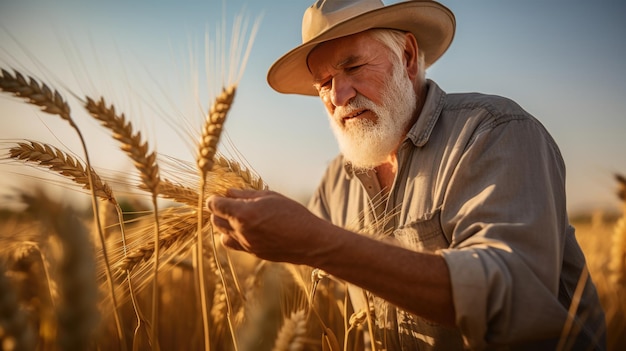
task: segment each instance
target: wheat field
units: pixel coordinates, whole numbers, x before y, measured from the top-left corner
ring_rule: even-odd
[[[235,94],[237,84],[231,84],[217,96],[201,129],[196,165],[179,165],[178,176],[185,181],[175,181],[163,176],[157,161],[157,155],[125,116],[103,98],[83,100],[84,108],[106,128],[135,165],[138,174],[136,190],[146,193],[151,200],[145,204],[117,196],[115,190],[93,168],[85,151],[84,159],[53,145],[30,140],[10,142],[3,159],[36,166],[66,178],[92,198],[91,213],[80,212],[46,195],[44,187],[17,194],[25,209],[18,212],[4,211],[1,231],[4,311],[0,331],[4,350],[55,349],[143,350],[200,349],[212,350],[301,349],[328,347],[338,349],[338,340],[333,331],[342,329],[347,308],[344,300],[342,285],[308,268],[264,262],[244,254],[225,251],[215,239],[204,204],[208,195],[224,194],[227,188],[267,189],[262,179],[236,161],[218,154],[217,147],[222,126]],[[0,81],[2,90],[68,122],[76,131],[87,150],[85,140],[73,119],[68,103],[60,93],[34,78],[3,69]],[[278,291],[281,298],[271,303]]]
[[[311,268],[262,261],[250,255],[225,250],[215,238],[204,203],[211,194],[224,195],[227,189],[268,189],[261,177],[243,163],[218,151],[224,123],[234,101],[258,23],[247,29],[247,21],[238,19],[228,46],[223,36],[211,50],[218,59],[213,62],[216,80],[223,82],[197,130],[187,133],[194,138],[194,163],[160,154],[134,125],[132,120],[104,96],[80,94],[72,91],[64,93],[39,78],[8,67],[1,67],[0,88],[5,96],[44,112],[47,118],[57,118],[67,123],[80,140],[81,150],[67,150],[65,143],[54,144],[26,139],[3,141],[0,159],[7,164],[32,168],[59,176],[62,180],[42,181],[36,176],[15,192],[10,208],[3,209],[0,230],[1,312],[0,317],[0,348],[4,350],[259,350],[353,349],[360,347],[363,329],[362,319],[348,319],[352,312],[345,299],[345,285]],[[119,179],[119,173],[103,172],[90,157],[90,136],[84,134],[75,119],[79,113],[98,122],[134,166],[135,174]],[[82,192],[91,202],[88,210],[49,195],[49,190],[55,187]],[[67,97],[76,99],[81,111],[74,110]]]
[[[133,124],[133,120],[103,96],[83,96],[74,92],[64,93],[40,79],[7,67],[1,67],[0,86],[3,94],[66,122],[81,140],[82,150],[68,150],[59,145],[24,139],[2,142],[0,158],[5,162],[59,175],[63,180],[16,190],[14,201],[22,207],[2,209],[0,231],[0,344],[2,350],[350,350],[378,349],[376,345],[364,345],[364,335],[373,327],[369,311],[353,311],[347,296],[345,283],[312,268],[263,261],[244,253],[225,250],[215,238],[204,203],[209,195],[225,193],[228,188],[268,189],[262,178],[239,160],[225,156],[219,150],[220,138],[229,110],[236,101],[237,84],[246,61],[245,45],[238,43],[231,63],[235,71],[214,99],[203,123],[197,127],[195,164],[161,155]],[[574,223],[606,313],[609,350],[618,350],[626,344],[626,180],[617,176],[617,195],[623,203],[623,212],[609,219],[598,215]],[[97,160],[90,160],[89,136],[83,136],[68,102],[70,96],[78,101],[86,113],[110,133],[111,139],[133,163],[135,173],[127,179],[115,179],[98,171]],[[82,192],[91,204],[87,210],[49,195],[48,189],[60,186]]]

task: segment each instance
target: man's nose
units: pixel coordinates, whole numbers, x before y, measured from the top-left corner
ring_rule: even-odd
[[[345,106],[352,98],[356,96],[356,91],[353,86],[349,78],[347,78],[340,75],[333,77],[332,83],[331,101],[334,106]]]

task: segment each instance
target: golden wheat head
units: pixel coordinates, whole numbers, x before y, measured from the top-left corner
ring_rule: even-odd
[[[139,170],[141,179],[144,185],[154,193],[158,193],[159,177],[159,169],[156,160],[156,152],[148,153],[148,146],[147,142],[142,142],[141,132],[134,133],[133,128],[131,123],[126,121],[124,114],[117,114],[113,105],[108,106],[102,97],[98,102],[88,97],[84,108],[105,127],[109,129],[113,132],[113,137],[121,143],[121,149],[128,154],[134,162],[135,167]]]
[[[2,68],[0,78],[0,88],[4,91],[12,93],[16,96],[25,99],[30,103],[41,107],[44,112],[58,115],[73,124],[70,115],[70,107],[57,90],[52,91],[46,84],[36,82],[35,78],[29,77],[28,80],[19,72],[14,70],[15,75]]]
[[[200,171],[205,174],[211,170],[214,164],[213,159],[217,151],[217,146],[227,114],[231,107],[235,96],[236,89],[236,85],[231,85],[230,87],[224,88],[219,96],[215,100],[211,107],[204,125],[203,124],[201,140],[199,147],[199,152],[197,160],[197,164]]]
[[[62,175],[69,178],[76,183],[82,185],[84,189],[90,190],[89,176],[84,165],[79,160],[51,145],[32,141],[20,142],[9,150],[9,156],[14,159],[34,163],[40,166],[45,167]],[[114,204],[117,204],[112,191],[109,185],[102,181],[99,175],[92,169],[91,173],[93,177],[94,187],[94,191],[97,196]]]

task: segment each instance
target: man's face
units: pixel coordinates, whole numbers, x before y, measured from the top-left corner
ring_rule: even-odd
[[[416,96],[413,85],[404,66],[404,61],[384,45],[365,32],[327,42],[316,47],[309,56],[308,63],[314,79],[314,84],[327,110],[332,127],[344,157],[358,169],[370,169],[387,162],[403,139],[416,108]]]

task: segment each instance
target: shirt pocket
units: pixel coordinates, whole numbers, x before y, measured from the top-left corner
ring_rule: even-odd
[[[422,219],[406,223],[392,232],[394,237],[400,245],[408,249],[416,251],[428,251],[432,252],[449,247],[449,243],[442,229],[440,219],[440,210],[438,209],[433,212],[422,217]]]

